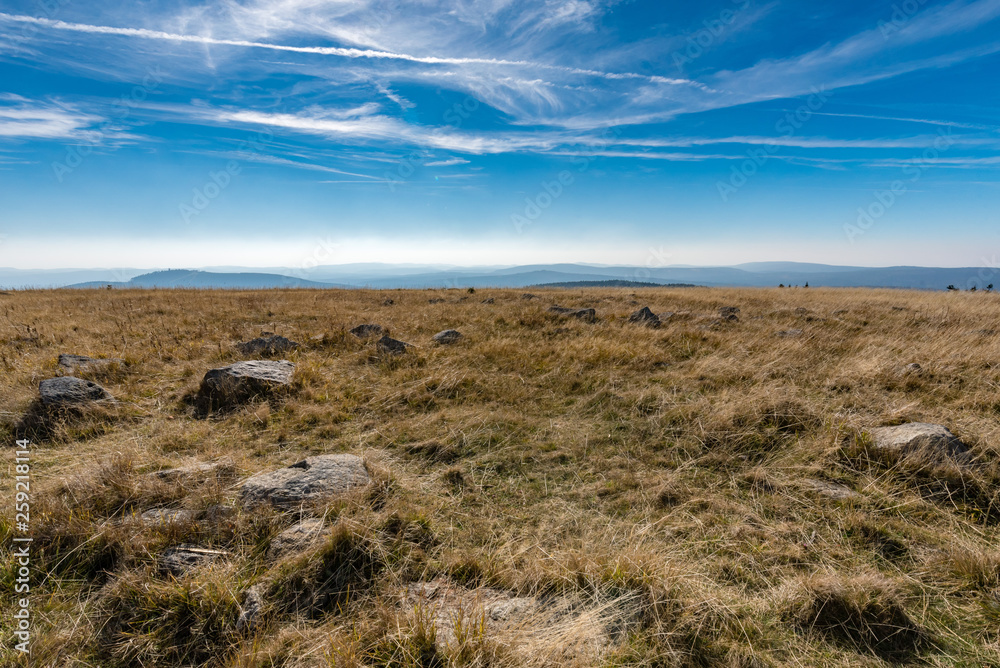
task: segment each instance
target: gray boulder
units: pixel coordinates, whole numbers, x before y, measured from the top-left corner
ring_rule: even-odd
[[[244,504],[249,505],[267,502],[279,507],[293,507],[302,503],[345,493],[369,485],[370,477],[360,457],[348,454],[335,454],[310,457],[289,467],[253,476],[242,485],[241,499]]]
[[[299,344],[284,337],[267,332],[262,332],[260,337],[255,338],[245,342],[237,343],[235,346],[238,351],[245,355],[261,355],[268,356],[286,352],[298,348]]]
[[[167,549],[161,556],[158,564],[161,571],[177,576],[182,575],[190,570],[213,562],[230,555],[227,551],[208,549],[188,544],[182,544]]]
[[[266,396],[287,388],[291,385],[295,365],[285,360],[279,361],[242,361],[229,366],[210,370],[205,375],[199,391],[199,397],[219,405],[227,405],[245,402],[258,397]]]
[[[54,407],[83,404],[114,399],[106,389],[94,382],[70,376],[63,376],[40,381],[39,392],[42,405],[46,407]]]
[[[309,518],[298,523],[278,534],[270,544],[267,555],[270,558],[279,558],[285,555],[301,551],[318,541],[326,533],[323,519]]]
[[[448,329],[435,334],[432,338],[435,343],[448,345],[455,343],[463,337],[461,333],[453,329]]]
[[[900,425],[876,428],[869,431],[876,449],[903,455],[918,454],[938,459],[945,458],[964,460],[968,454],[968,447],[947,428],[941,425],[926,423],[908,423]]]
[[[644,307],[632,313],[629,318],[629,322],[634,323],[641,324],[646,326],[655,328],[661,325],[659,317],[652,312],[648,307]]]
[[[362,339],[384,334],[384,328],[378,324],[368,323],[359,325],[351,329],[350,333],[357,337]]]
[[[596,310],[592,308],[578,309],[568,308],[555,305],[549,308],[549,311],[555,313],[569,317],[574,317],[589,322],[596,322]]]
[[[58,357],[58,365],[63,372],[71,374],[81,371],[94,371],[103,370],[115,365],[124,367],[125,363],[122,359],[116,358],[94,358],[82,355],[68,354],[60,354]]]
[[[411,344],[406,343],[392,338],[384,334],[376,343],[378,352],[385,354],[403,354]]]

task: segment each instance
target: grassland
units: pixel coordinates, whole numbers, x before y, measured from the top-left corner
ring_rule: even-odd
[[[854,666],[923,665],[1000,666],[1000,421],[1000,296],[852,289],[541,289],[529,300],[518,291],[25,291],[0,295],[1,428],[7,473],[13,473],[15,435],[32,434],[33,666]],[[363,455],[375,482],[365,490],[295,514],[257,508],[210,521],[211,509],[232,503],[240,480],[320,453]],[[284,357],[297,364],[293,393],[200,419],[191,400],[205,371],[241,359],[232,347],[266,330],[303,343]],[[112,406],[27,424],[42,379],[56,375],[59,352],[123,358],[127,364],[90,375],[120,400]],[[873,457],[864,430],[909,421],[943,423],[972,448],[976,463],[966,467]],[[271,559],[267,546],[303,513],[323,518],[331,534],[302,553]],[[162,551],[180,542],[227,551],[233,556],[176,578],[156,568]],[[232,459],[235,477],[182,484],[147,475],[167,467]],[[415,346],[402,356],[385,357],[346,330],[370,321]],[[1,571],[5,666],[24,662],[12,649],[14,560],[8,550]],[[128,521],[148,509],[192,509],[197,520],[157,527]],[[263,591],[262,621],[250,631],[237,624],[248,591]],[[676,312],[659,330],[628,323],[628,314],[647,304],[655,312]],[[11,546],[14,489],[8,474],[2,489],[4,550]],[[547,312],[551,304],[597,308],[596,324]],[[426,582],[453,593],[445,611],[415,595]],[[478,606],[483,600],[509,600],[521,612],[497,621]],[[453,346],[432,346],[430,336],[449,327],[466,335]],[[722,306],[739,306],[739,322],[716,321]],[[854,493],[840,499],[823,492],[831,486]]]

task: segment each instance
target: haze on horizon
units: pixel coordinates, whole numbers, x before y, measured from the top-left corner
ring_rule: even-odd
[[[58,0],[8,0],[0,12],[0,268],[297,266],[357,262],[483,265],[577,262],[655,266],[781,260],[853,265],[998,266],[1000,206],[998,95],[1000,0],[853,2],[817,7],[781,0],[722,0],[699,4],[614,0],[526,1],[490,0],[398,6],[380,1],[105,2],[95,5]]]

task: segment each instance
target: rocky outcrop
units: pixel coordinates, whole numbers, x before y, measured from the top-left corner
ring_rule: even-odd
[[[295,366],[291,362],[283,361],[243,361],[224,367],[210,370],[204,377],[198,396],[216,406],[226,406],[245,402],[261,397],[265,397],[290,387]]]

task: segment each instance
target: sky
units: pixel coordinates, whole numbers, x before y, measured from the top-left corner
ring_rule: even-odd
[[[205,3],[182,0],[0,0],[0,266],[17,268],[106,267],[292,266],[369,262],[475,265],[577,262],[658,266],[784,260],[856,265],[1000,266],[1000,0],[808,3],[785,0],[558,0],[410,0],[227,0]]]

